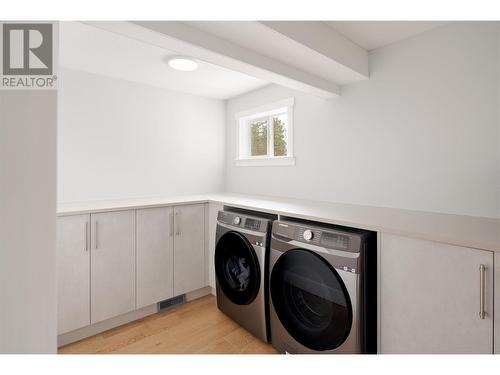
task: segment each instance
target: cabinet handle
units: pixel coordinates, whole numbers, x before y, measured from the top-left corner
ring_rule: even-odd
[[[480,305],[479,316],[481,319],[485,319],[486,314],[485,309],[485,271],[486,267],[482,264],[479,266],[480,276]]]
[[[98,224],[97,219],[94,223],[94,247],[97,251],[98,247]]]
[[[85,246],[84,250],[87,251],[89,250],[88,241],[88,223],[86,220],[85,224],[85,228],[84,232],[85,238]]]
[[[174,228],[174,219],[172,211],[169,215],[170,219],[170,232],[169,234],[171,238],[173,236]]]
[[[178,237],[180,234],[180,222],[179,217],[180,219],[180,215],[179,211],[176,211],[175,214],[175,219],[176,231],[175,233]]]

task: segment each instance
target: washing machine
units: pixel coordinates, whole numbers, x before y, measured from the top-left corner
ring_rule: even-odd
[[[270,255],[270,309],[271,343],[281,353],[312,353],[347,354],[376,353],[377,337],[376,328],[377,322],[376,233],[349,228],[332,226],[311,222],[288,220],[282,220],[273,222]]]
[[[274,216],[254,212],[248,213],[244,211],[229,211],[225,210],[218,212],[214,261],[216,280],[216,289],[217,305],[220,310],[255,336],[265,342],[269,342],[268,278],[269,241],[272,220]]]

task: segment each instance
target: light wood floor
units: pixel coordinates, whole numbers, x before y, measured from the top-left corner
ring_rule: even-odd
[[[277,353],[272,346],[261,341],[227,317],[217,309],[215,296],[206,296],[170,310],[164,311],[99,334],[66,346],[59,349],[59,353],[66,354],[164,354],[177,354],[188,353],[199,354],[203,353],[210,354],[268,354]]]

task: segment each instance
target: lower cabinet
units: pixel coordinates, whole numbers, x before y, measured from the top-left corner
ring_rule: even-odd
[[[62,334],[86,326],[90,324],[90,214],[57,218],[57,225],[56,265],[57,286],[58,318],[58,334]]]
[[[136,261],[135,256],[135,210],[122,211],[91,214],[92,234],[91,269],[91,320],[92,324],[135,310],[135,285],[136,281],[135,270]]]
[[[59,217],[57,227],[58,334],[62,334],[121,315],[175,296],[201,289],[207,285],[206,250],[205,203],[172,207],[165,207],[97,213]]]
[[[381,238],[380,265],[380,352],[387,353],[493,353],[493,252],[491,252],[383,234]]]
[[[174,226],[173,214],[175,210],[171,207],[162,207],[158,208],[142,209],[137,210],[137,220],[136,224],[137,242],[137,308],[141,308],[169,298],[173,297],[174,273],[173,262]]]
[[[137,210],[137,309],[166,299],[202,288],[206,286],[205,247],[205,204],[186,205]]]
[[[494,354],[500,354],[500,252],[494,252],[494,262],[495,266],[494,275],[494,311],[497,311],[494,315]]]
[[[190,205],[176,206],[174,209],[174,254],[173,258],[174,270],[174,295],[178,295],[186,293],[202,288],[206,286],[205,270],[205,204],[199,204],[195,205]]]

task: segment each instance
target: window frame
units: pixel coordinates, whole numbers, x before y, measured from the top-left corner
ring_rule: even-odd
[[[295,165],[295,157],[293,151],[293,117],[294,97],[271,103],[255,108],[237,113],[235,116],[236,124],[236,157],[235,164],[238,166],[288,166]],[[257,120],[267,120],[267,155],[250,156],[251,143],[249,122]],[[287,114],[287,156],[274,156],[274,125],[272,118],[283,114]],[[245,136],[241,135],[243,131],[247,134]]]

